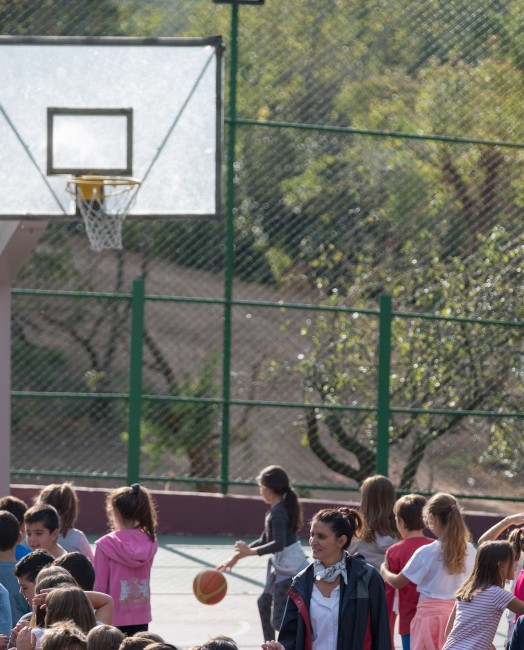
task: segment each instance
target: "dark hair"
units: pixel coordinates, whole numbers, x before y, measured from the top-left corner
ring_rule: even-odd
[[[396,501],[393,510],[395,515],[402,520],[408,531],[423,530],[425,527],[423,516],[423,512],[426,502],[426,500],[424,496],[416,494],[409,494],[401,497]]]
[[[357,510],[345,507],[334,508],[319,510],[311,519],[311,525],[317,522],[324,523],[332,530],[336,537],[346,536],[347,540],[342,549],[348,548],[354,535],[360,531],[362,527],[362,520]]]
[[[78,586],[66,586],[57,588],[49,592],[46,598],[46,603],[45,626],[48,627],[52,624],[61,621],[71,619],[86,634],[96,625],[96,621],[94,611],[85,593]]]
[[[112,519],[112,509],[114,508],[120,515],[124,521],[136,521],[139,528],[149,536],[151,540],[156,540],[156,535],[157,519],[155,505],[150,493],[146,488],[136,483],[131,486],[122,487],[111,492],[107,495],[106,502],[106,507],[109,518]]]
[[[519,560],[521,555],[524,551],[524,528],[518,528],[511,531],[508,537],[508,541],[511,545],[514,553],[515,559]]]
[[[164,642],[153,642],[146,646],[146,650],[178,650],[176,646],[172,644]]]
[[[0,510],[5,510],[12,513],[17,519],[21,526],[24,522],[24,515],[28,508],[27,504],[23,500],[11,495],[7,495],[0,499]]]
[[[79,586],[85,591],[92,591],[95,583],[95,571],[92,562],[83,554],[77,551],[73,551],[65,554],[54,560],[54,565],[63,567],[71,574]]]
[[[1,552],[12,550],[16,545],[20,536],[20,524],[16,517],[11,513],[3,509],[0,513],[0,550]]]
[[[24,522],[27,524],[37,523],[41,522],[45,528],[52,532],[59,529],[59,525],[60,525],[58,512],[53,506],[41,503],[37,503],[26,511],[24,518]]]
[[[14,575],[21,578],[24,577],[31,582],[35,582],[37,577],[41,570],[54,563],[54,557],[49,552],[44,549],[37,549],[21,558],[16,564],[14,568]]]
[[[35,503],[52,505],[57,511],[60,519],[60,532],[64,537],[69,530],[73,528],[78,515],[78,499],[72,483],[67,482],[60,484],[52,484],[47,486],[42,489],[36,498]]]
[[[475,557],[475,563],[472,573],[459,589],[456,594],[456,599],[464,601],[470,602],[473,596],[488,587],[496,585],[501,586],[500,563],[514,562],[514,555],[512,547],[508,541],[502,540],[488,541],[481,544]]]
[[[86,650],[87,646],[86,636],[83,631],[78,628],[72,620],[65,620],[54,623],[46,630],[42,638],[42,644],[41,646],[43,650]]]
[[[219,635],[210,639],[200,646],[200,650],[238,650],[237,643],[231,637],[223,635]]]
[[[88,650],[118,650],[125,636],[121,630],[111,625],[104,624],[98,625],[90,630],[87,635],[87,646]]]
[[[272,465],[263,469],[257,477],[257,482],[261,485],[271,490],[282,497],[287,509],[290,528],[296,533],[302,526],[302,513],[299,499],[297,493],[291,488],[289,478],[287,474],[283,468],[277,465]]]

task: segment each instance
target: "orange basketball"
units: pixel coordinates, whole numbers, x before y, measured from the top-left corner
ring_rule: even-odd
[[[201,603],[208,604],[215,604],[221,601],[227,593],[227,582],[223,573],[214,569],[207,569],[197,574],[194,579],[193,584],[193,590],[196,597]]]

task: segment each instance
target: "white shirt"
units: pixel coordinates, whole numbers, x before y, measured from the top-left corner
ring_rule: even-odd
[[[416,585],[421,598],[432,598],[446,600],[454,599],[455,593],[459,587],[469,576],[473,569],[476,551],[471,543],[467,544],[465,563],[465,571],[458,574],[449,574],[444,565],[442,555],[442,543],[437,540],[431,544],[425,545],[416,550],[401,572],[404,576]]]
[[[340,598],[340,584],[331,593],[330,597],[324,597],[316,585],[314,585],[311,597],[310,606],[310,618],[312,630],[312,650],[336,650],[337,646],[339,610]]]

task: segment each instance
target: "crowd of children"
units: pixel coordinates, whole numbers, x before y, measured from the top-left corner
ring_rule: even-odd
[[[275,569],[298,543],[296,535],[300,520],[300,503],[282,467],[270,465],[258,477],[263,499],[269,506],[263,537],[249,545],[237,541],[235,557],[218,568],[231,570],[238,558],[264,550],[271,555],[265,594],[270,594],[275,608],[271,621],[260,613],[267,638],[263,650],[391,650],[394,627],[398,626],[403,650],[490,650],[503,611],[510,611],[507,649],[524,650],[524,570],[520,561],[524,546],[524,513],[509,516],[485,532],[478,541],[478,551],[471,542],[459,504],[451,494],[439,493],[428,499],[412,493],[395,500],[393,484],[385,477],[373,476],[363,483],[361,512],[346,508],[319,511],[311,521],[310,542],[313,560],[310,565],[302,554],[296,578],[286,577],[287,606],[280,602],[278,574]],[[12,495],[0,499],[0,650],[177,650],[148,629],[151,621],[150,586],[151,567],[158,547],[156,510],[150,492],[139,484],[114,490],[107,495],[106,510],[112,531],[96,541],[94,554],[84,533],[75,527],[79,504],[73,485],[66,483],[43,488],[31,507]],[[235,642],[228,637],[214,637],[198,650],[238,650]],[[271,630],[280,630],[277,640]]]

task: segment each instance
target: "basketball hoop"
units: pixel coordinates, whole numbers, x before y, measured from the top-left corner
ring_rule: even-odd
[[[82,217],[92,250],[99,252],[104,249],[122,249],[122,223],[129,212],[135,200],[141,182],[131,177],[86,175],[70,178],[65,189],[74,197],[77,208]]]

